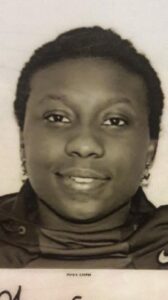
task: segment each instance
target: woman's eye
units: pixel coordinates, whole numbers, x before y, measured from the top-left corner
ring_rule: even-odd
[[[113,117],[106,119],[103,123],[103,125],[108,126],[118,127],[122,127],[128,125],[128,121],[124,120],[123,118],[117,117]]]
[[[46,115],[45,114],[44,119],[51,123],[69,124],[70,123],[70,119],[69,118],[64,116],[60,114],[51,113]]]

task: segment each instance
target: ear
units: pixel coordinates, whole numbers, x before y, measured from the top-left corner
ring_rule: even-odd
[[[152,164],[155,157],[156,152],[158,143],[158,140],[154,139],[151,139],[149,142],[147,153],[146,163],[150,165]]]

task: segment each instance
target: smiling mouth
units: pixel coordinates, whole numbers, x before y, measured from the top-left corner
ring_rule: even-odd
[[[110,180],[110,177],[106,176],[102,176],[102,175],[94,171],[90,170],[81,169],[79,170],[68,170],[62,173],[56,173],[56,174],[61,181],[63,185],[71,189],[78,191],[84,191],[84,192],[100,188]]]

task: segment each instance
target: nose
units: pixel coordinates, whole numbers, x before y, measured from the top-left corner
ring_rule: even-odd
[[[101,158],[104,154],[104,147],[100,140],[92,135],[90,131],[86,132],[84,132],[80,131],[80,133],[74,137],[70,138],[66,145],[66,152],[69,156],[85,158],[93,157],[96,158]]]

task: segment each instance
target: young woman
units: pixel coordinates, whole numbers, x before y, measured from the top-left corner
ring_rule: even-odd
[[[2,197],[0,212],[0,267],[16,267],[81,268],[168,268],[168,216],[168,207],[163,207],[156,209],[146,198],[142,190],[143,184],[147,182],[151,165],[156,151],[163,104],[163,95],[158,76],[145,56],[137,52],[131,43],[110,30],[105,30],[99,27],[74,29],[61,35],[56,39],[38,49],[24,67],[19,78],[14,106],[16,116],[20,129],[21,153],[24,172],[28,177],[19,193]]]

